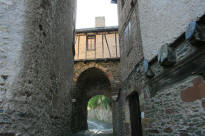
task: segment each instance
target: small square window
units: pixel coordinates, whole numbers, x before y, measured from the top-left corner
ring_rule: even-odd
[[[88,35],[87,37],[87,41],[86,44],[87,42],[86,48],[88,51],[93,50],[95,50],[96,46],[96,36],[94,35]]]

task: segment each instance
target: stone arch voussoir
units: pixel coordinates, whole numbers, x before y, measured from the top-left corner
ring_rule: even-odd
[[[88,64],[78,63],[80,64],[74,64],[76,65],[80,65],[76,67],[78,68],[75,68],[74,73],[73,79],[74,83],[75,86],[76,84],[78,79],[81,74],[82,73],[88,69],[91,68],[96,68],[100,70],[105,73],[106,76],[109,80],[111,84],[113,83],[113,79],[114,79],[112,72],[112,71],[109,70],[105,67],[97,63],[93,62],[92,62]]]

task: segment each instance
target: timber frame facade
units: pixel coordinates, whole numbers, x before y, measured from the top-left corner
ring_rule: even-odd
[[[75,55],[74,59],[75,61],[84,60],[94,60],[103,59],[118,58],[120,57],[119,40],[118,31],[118,27],[100,27],[98,28],[78,29],[76,30],[75,45]]]

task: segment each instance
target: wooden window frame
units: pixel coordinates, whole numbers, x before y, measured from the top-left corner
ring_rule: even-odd
[[[94,51],[96,48],[96,35],[87,35],[86,38],[86,50],[89,51]],[[89,48],[89,39],[93,39],[94,41],[94,45],[90,45],[95,47],[92,48]]]

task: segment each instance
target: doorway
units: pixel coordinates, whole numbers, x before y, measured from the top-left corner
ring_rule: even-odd
[[[129,103],[130,113],[131,129],[131,136],[142,136],[142,131],[141,118],[141,114],[139,100],[139,96],[137,92],[134,93],[129,96]]]

